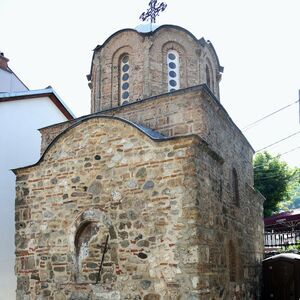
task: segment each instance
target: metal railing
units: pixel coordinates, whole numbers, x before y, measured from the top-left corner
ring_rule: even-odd
[[[300,231],[289,231],[287,232],[265,232],[264,239],[265,248],[266,247],[276,247],[292,245],[300,244]]]

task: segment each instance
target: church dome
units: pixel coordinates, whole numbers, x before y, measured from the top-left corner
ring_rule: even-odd
[[[211,43],[203,38],[198,39],[189,31],[181,27],[173,25],[160,25],[142,24],[133,29],[123,29],[111,35],[102,45],[95,48],[92,64],[91,72],[88,76],[92,93],[92,113],[124,105],[151,97],[202,84],[206,85],[214,96],[219,100],[219,84],[223,69],[220,65],[217,55]]]
[[[160,26],[158,25],[149,23],[147,24],[139,24],[139,25],[135,27],[135,30],[141,33],[145,33],[150,32],[155,30]]]

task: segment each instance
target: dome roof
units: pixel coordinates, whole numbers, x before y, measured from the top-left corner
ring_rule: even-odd
[[[153,31],[159,27],[160,26],[155,24],[149,23],[147,24],[141,24],[135,27],[135,30],[141,33],[145,33]]]

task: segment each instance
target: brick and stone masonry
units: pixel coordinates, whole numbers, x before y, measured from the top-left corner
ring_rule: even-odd
[[[130,30],[123,30],[113,35],[102,45],[95,49],[91,71],[92,115],[41,129],[42,137],[42,157],[35,165],[14,170],[17,176],[16,187],[16,273],[18,278],[17,299],[149,299],[258,299],[263,247],[262,196],[253,190],[252,148],[220,103],[218,86],[220,66],[212,45],[203,39],[198,41],[185,29],[168,25],[146,35]],[[131,55],[131,69],[141,73],[130,73],[134,78],[129,104],[120,106],[118,101],[118,57],[125,53]],[[168,94],[165,79],[164,56],[169,46],[177,49],[181,56],[181,89]],[[215,84],[209,88],[205,83],[204,62],[211,61]],[[99,285],[95,284],[107,235],[109,239]]]

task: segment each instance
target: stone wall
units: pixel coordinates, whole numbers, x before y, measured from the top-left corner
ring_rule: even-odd
[[[224,158],[223,177],[223,184],[231,198],[232,193],[232,168],[236,169],[241,189],[240,193],[243,194],[245,183],[253,187],[253,175],[252,162],[253,150],[250,145],[240,131],[232,121],[222,106],[208,92],[205,86],[198,86],[185,90],[181,90],[173,93],[152,98],[129,105],[102,112],[102,114],[118,116],[148,127],[157,131],[167,136],[174,136],[192,134],[196,134],[206,141],[214,151]]]
[[[56,124],[42,128],[39,129],[40,133],[41,133],[41,156],[45,151],[46,149],[57,136],[62,132],[78,121],[80,118],[78,119],[74,119],[69,121]]]
[[[106,115],[117,116],[145,126],[157,131],[168,137],[190,134],[197,134],[203,139],[218,153],[225,159],[225,163],[236,167],[240,176],[246,182],[252,187],[253,181],[252,158],[254,151],[249,143],[238,128],[234,123],[224,108],[210,92],[204,84],[174,92],[148,98],[131,104],[102,111],[97,114]],[[56,136],[75,122],[63,123],[47,127],[41,131],[42,135],[42,153]],[[77,121],[84,118],[77,118]]]
[[[146,33],[140,33],[131,29],[122,30],[109,37],[102,46],[98,46],[94,52],[90,77],[91,81],[91,112],[93,113],[119,106],[120,105],[119,92],[120,86],[119,81],[120,63],[120,59],[124,54],[128,54],[130,63],[129,80],[129,101],[134,102],[146,98],[168,92],[167,63],[167,51],[171,49],[177,51],[179,55],[180,75],[180,88],[185,88],[201,84],[207,82],[206,73],[206,65],[209,70],[210,76],[211,90],[218,99],[219,97],[219,84],[222,68],[219,64],[218,58],[210,42],[205,41],[204,39],[198,40],[189,32],[181,27],[169,25],[163,25],[153,32]]]
[[[164,26],[153,33],[142,34],[126,29],[115,34],[94,51],[91,79],[93,115],[41,129],[43,158],[35,166],[17,170],[16,227],[16,272],[18,276],[18,299],[125,299],[258,299],[260,267],[263,251],[262,196],[253,190],[252,148],[219,102],[220,65],[211,44],[202,40],[198,41],[189,32],[175,26]],[[119,106],[118,64],[120,56],[125,53],[130,54],[131,104]],[[175,49],[180,55],[180,90],[167,94],[165,57],[168,49]],[[119,117],[152,129],[170,138],[155,142],[128,122],[110,118]],[[109,237],[109,249],[106,256],[100,286],[94,284],[107,234]],[[204,67],[208,59],[212,65],[215,83],[211,90],[202,82],[206,80]]]
[[[206,190],[199,193],[199,208],[201,212],[205,206],[209,212],[206,228],[199,228],[199,243],[210,249],[210,263],[206,265],[208,290],[213,290],[225,299],[256,299],[259,294],[259,288],[261,269],[261,263],[263,256],[263,197],[253,190],[253,177],[252,160],[253,150],[238,128],[237,128],[219,102],[214,99],[205,88],[201,86],[158,97],[122,108],[117,108],[103,113],[110,113],[152,128],[168,136],[174,136],[190,134],[197,134],[207,142],[211,148],[223,158],[224,162],[221,166],[215,167],[212,160],[204,161],[202,157],[198,164],[198,174],[200,182],[207,182]],[[236,267],[231,271],[236,274],[230,281],[229,266],[233,248],[235,253],[232,264]],[[237,172],[237,181],[238,199],[234,199],[235,189],[233,182],[233,168]],[[220,270],[212,275],[211,270]]]
[[[229,171],[225,162],[221,164],[212,158],[212,156],[202,156],[201,151],[197,151],[195,166],[197,174],[198,186],[196,198],[197,208],[200,213],[199,220],[195,229],[197,232],[198,242],[202,249],[206,249],[209,253],[209,258],[204,269],[200,269],[201,277],[199,284],[207,289],[206,297],[199,297],[199,299],[259,299],[261,274],[261,264],[263,252],[263,244],[262,197],[242,180],[239,186],[240,197],[238,205],[233,201],[232,188],[230,182],[226,182],[224,174]]]
[[[215,153],[222,157],[223,161],[222,166],[214,167],[213,161],[199,162],[199,168],[198,172],[199,182],[208,182],[210,188],[204,192],[206,197],[199,196],[200,210],[206,207],[208,220],[207,229],[198,229],[199,237],[203,238],[202,243],[207,245],[211,252],[212,263],[207,265],[207,272],[217,269],[221,272],[207,277],[208,286],[226,297],[233,295],[242,299],[256,299],[253,295],[258,293],[260,271],[260,264],[263,252],[263,237],[262,208],[263,198],[253,190],[253,177],[252,160],[253,150],[245,138],[232,121],[222,106],[210,93],[204,85],[191,88],[151,98],[124,106],[104,111],[98,114],[114,115],[154,129],[167,136],[174,136],[196,134],[205,140]],[[236,269],[232,270],[232,280],[230,280],[229,264],[237,265]],[[233,168],[237,175],[237,188],[233,183]],[[234,199],[236,189],[238,193],[238,199]],[[223,286],[227,287],[222,293]],[[208,174],[213,171],[214,175]]]
[[[198,186],[207,185],[196,180],[196,156],[209,157],[219,165],[223,160],[207,147],[206,143],[195,136],[154,141],[131,125],[119,120],[98,117],[85,120],[59,137],[46,152],[38,163],[30,167],[14,170],[17,176],[16,217],[16,273],[18,277],[17,299],[112,299],[174,299],[178,297],[185,299],[199,297],[203,291],[204,280],[199,270],[204,269],[209,260],[209,247],[200,248],[197,226],[201,223],[205,228],[207,211],[199,212],[196,198]],[[108,251],[105,257],[100,286],[95,284],[105,239],[109,235]]]
[[[262,251],[262,205],[260,196],[245,183],[239,185],[240,205],[233,204],[231,183],[225,181],[224,173],[228,171],[224,159],[196,135],[155,141],[125,122],[105,117],[92,116],[81,120],[58,137],[36,165],[16,170],[17,179],[16,216],[16,271],[18,278],[17,299],[118,299],[235,299],[256,299]],[[109,234],[109,248],[104,263],[100,286],[95,283],[105,240]]]

